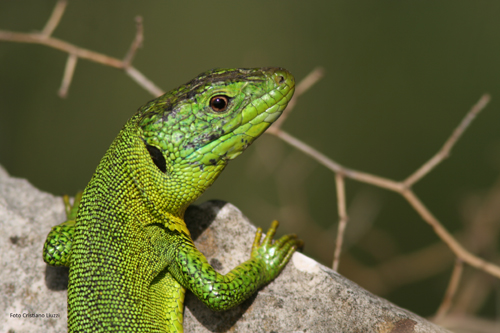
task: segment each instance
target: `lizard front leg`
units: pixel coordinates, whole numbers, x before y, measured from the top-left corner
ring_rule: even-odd
[[[64,266],[69,267],[71,256],[71,247],[74,235],[75,225],[78,210],[82,196],[82,192],[78,192],[72,205],[70,204],[68,195],[63,196],[65,207],[67,221],[53,227],[48,235],[43,248],[43,258],[46,263],[53,266]]]
[[[190,290],[206,305],[213,310],[218,311],[226,310],[239,304],[245,300],[258,289],[272,280],[279,274],[291,257],[294,251],[302,246],[303,242],[297,239],[295,235],[287,235],[274,242],[272,240],[279,222],[274,221],[261,244],[262,229],[258,228],[253,245],[250,259],[236,267],[225,275],[220,274],[214,270],[205,257],[195,248],[193,243],[185,241],[177,244],[176,255],[172,263],[168,268],[169,272],[176,278],[179,283]]]

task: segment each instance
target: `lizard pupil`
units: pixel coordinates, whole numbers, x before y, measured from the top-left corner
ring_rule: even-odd
[[[223,95],[219,95],[211,98],[210,102],[210,106],[214,112],[222,112],[226,110],[228,103],[228,97]]]

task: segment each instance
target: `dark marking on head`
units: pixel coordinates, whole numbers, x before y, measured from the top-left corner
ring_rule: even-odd
[[[150,145],[146,144],[146,148],[148,151],[155,165],[164,173],[166,172],[166,161],[161,151],[157,147]]]
[[[248,76],[249,70],[242,69],[238,69],[230,71],[218,72],[216,69],[211,70],[200,74],[194,79],[184,85],[190,90],[184,97],[191,98],[192,91],[196,91],[195,94],[200,92],[196,89],[205,84],[213,84],[219,82],[239,82],[243,81],[248,82],[261,82],[266,80],[265,76],[263,72],[256,72],[254,76]]]
[[[197,95],[198,92],[195,90],[190,90],[186,95],[186,99],[193,99],[193,97]]]
[[[172,105],[170,104],[168,104],[165,108],[163,114],[163,116],[157,121],[160,122],[165,122],[167,121],[169,117],[173,117],[177,114],[178,110],[172,109]]]
[[[173,108],[171,103],[166,103],[163,109],[163,110],[165,113],[170,112],[171,112]]]

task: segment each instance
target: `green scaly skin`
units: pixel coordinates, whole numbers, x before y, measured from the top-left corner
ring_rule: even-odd
[[[274,221],[261,244],[262,229],[257,231],[250,258],[225,275],[218,274],[195,247],[183,219],[185,209],[211,185],[229,161],[240,154],[280,116],[293,94],[295,85],[293,76],[286,70],[279,68],[256,69],[221,69],[205,72],[188,83],[145,104],[125,125],[101,161],[82,196],[68,213],[68,221],[53,228],[44,245],[44,260],[51,265],[69,266],[68,309],[68,332],[182,332],[184,294],[186,288],[192,291],[202,302],[215,311],[226,310],[242,302],[258,289],[276,277],[302,243],[295,235],[285,236],[276,241],[272,241],[278,223]],[[223,109],[211,103],[212,97],[221,95],[228,99],[227,109]]]

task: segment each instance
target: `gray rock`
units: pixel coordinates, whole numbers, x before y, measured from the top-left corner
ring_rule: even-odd
[[[0,228],[2,232],[0,236],[0,251],[2,255],[0,278],[1,283],[0,314],[0,332],[67,332],[66,324],[67,304],[66,297],[67,269],[57,269],[46,265],[41,257],[45,237],[53,225],[65,220],[64,206],[61,199],[50,194],[39,191],[23,179],[11,178],[4,169],[0,167]]]
[[[186,332],[391,332],[449,332],[418,316],[368,292],[330,269],[297,252],[279,277],[242,304],[228,311],[217,313],[211,311],[190,293],[186,297],[184,326]],[[3,232],[0,238],[0,249],[2,254],[1,287],[1,306],[0,332],[66,332],[68,269],[51,267],[44,263],[41,256],[44,240],[52,226],[63,221],[65,217],[62,199],[36,189],[25,180],[11,177],[0,166],[0,226]],[[231,204],[212,200],[199,206],[192,206],[186,213],[186,221],[198,248],[218,271],[224,274],[248,258],[256,229],[240,211]]]

